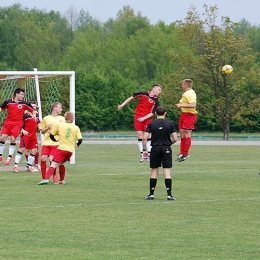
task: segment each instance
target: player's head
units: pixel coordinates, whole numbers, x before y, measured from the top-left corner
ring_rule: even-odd
[[[30,100],[29,102],[34,109],[35,110],[38,108],[37,103],[35,100]]]
[[[15,101],[22,101],[24,99],[25,91],[25,90],[20,88],[16,88],[14,91],[13,98],[17,100]]]
[[[155,109],[155,114],[158,116],[164,116],[166,114],[166,110],[164,106],[157,106]]]
[[[56,102],[51,105],[51,109],[52,113],[56,115],[60,115],[62,111],[62,104],[58,102]]]
[[[193,81],[190,79],[184,79],[182,82],[182,88],[184,89],[188,88],[188,89],[192,88],[193,84]]]
[[[69,111],[68,111],[66,112],[65,112],[64,116],[66,121],[69,122],[73,122],[74,121],[74,117],[75,117],[73,112]]]
[[[152,91],[155,96],[159,96],[162,90],[162,86],[159,84],[154,84],[152,87]]]

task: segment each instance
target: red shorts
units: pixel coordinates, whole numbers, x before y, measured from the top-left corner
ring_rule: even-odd
[[[29,150],[34,149],[38,149],[38,141],[36,136],[36,138],[32,137],[22,136],[20,140],[19,148],[25,148]]]
[[[54,162],[58,163],[62,163],[68,161],[70,161],[71,155],[72,157],[72,152],[67,151],[63,150],[61,150],[57,149],[56,153],[53,159]]]
[[[57,151],[58,145],[56,146],[49,146],[43,145],[42,148],[41,154],[42,156],[45,155],[49,156],[50,155],[54,156],[55,155]]]
[[[1,133],[4,134],[9,135],[7,136],[12,136],[16,138],[20,135],[20,133],[22,125],[18,124],[6,124],[4,123],[3,127],[2,125]]]
[[[135,131],[142,131],[144,132],[146,130],[147,126],[152,120],[152,118],[149,118],[143,121],[144,122],[140,122],[136,119],[140,118],[140,116],[136,116],[134,119],[134,125]]]
[[[179,121],[179,129],[195,130],[193,129],[195,129],[195,125],[197,118],[196,114],[190,113],[181,113]]]

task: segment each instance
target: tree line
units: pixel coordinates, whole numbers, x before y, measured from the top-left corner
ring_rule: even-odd
[[[234,23],[227,17],[222,17],[221,25],[216,24],[218,6],[209,7],[204,5],[205,12],[202,17],[193,6],[183,21],[174,21],[168,25],[161,21],[154,25],[138,11],[137,15],[130,6],[125,6],[119,11],[115,19],[111,18],[103,23],[94,18],[86,11],[82,10],[78,12],[72,7],[63,15],[58,12],[34,9],[22,8],[20,4],[0,8],[0,71],[14,70],[29,71],[37,67],[39,71],[60,70],[72,70],[76,72],[76,123],[85,131],[133,130],[133,115],[135,107],[135,102],[130,103],[123,111],[117,112],[117,105],[135,92],[149,90],[154,83],[160,83],[164,88],[159,100],[168,109],[168,118],[177,124],[180,110],[175,108],[182,94],[181,81],[185,78],[191,78],[194,82],[194,88],[198,97],[198,121],[196,127],[198,131],[222,131],[224,140],[228,140],[229,132],[257,132],[260,128],[259,105],[259,95],[260,75],[259,70],[260,26],[251,25],[244,18],[238,23]],[[221,67],[227,63],[233,66],[234,70],[233,74],[226,76],[221,73]]]

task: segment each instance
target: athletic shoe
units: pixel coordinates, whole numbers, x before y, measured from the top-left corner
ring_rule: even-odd
[[[1,155],[0,157],[0,161],[1,163],[3,159]]]
[[[149,200],[154,200],[154,195],[149,195],[144,199]]]
[[[147,159],[146,157],[147,162],[150,162],[150,155],[148,155]]]
[[[146,157],[142,155],[141,154],[140,161],[140,162],[144,162],[143,161],[148,159],[148,157]]]
[[[59,182],[57,174],[54,174],[53,177],[53,182],[55,183],[59,183]]]
[[[64,180],[60,181],[59,180],[59,184],[64,185],[66,184],[66,181]]]
[[[30,166],[26,166],[26,171],[29,172],[35,172],[34,167]]]
[[[171,201],[176,200],[172,195],[171,196],[167,196],[167,200],[173,200]]]
[[[183,155],[179,158],[179,162],[182,162],[191,157],[190,156],[189,154],[187,155]]]
[[[33,166],[34,172],[39,172],[38,168],[34,167]]]
[[[179,161],[182,156],[183,156],[183,154],[179,154],[175,161]]]
[[[38,170],[36,171],[41,171],[41,167],[40,164],[36,164],[35,163],[34,168]]]
[[[43,180],[39,182],[38,185],[44,185],[49,183],[49,180]]]
[[[4,163],[4,164],[9,165],[11,163],[12,159],[13,158],[7,157],[7,158]]]
[[[14,165],[13,170],[15,173],[18,173],[18,165]]]

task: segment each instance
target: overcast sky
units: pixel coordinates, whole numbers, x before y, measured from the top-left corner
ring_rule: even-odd
[[[30,9],[34,8],[39,9],[44,9],[47,11],[53,10],[65,14],[70,7],[74,7],[78,12],[82,9],[87,12],[94,18],[102,22],[106,21],[110,18],[115,18],[119,10],[123,8],[123,6],[129,5],[135,12],[135,14],[140,11],[142,15],[147,17],[150,21],[150,23],[154,24],[161,20],[168,24],[169,24],[177,20],[184,20],[191,5],[195,6],[198,12],[202,15],[204,10],[203,6],[205,2],[209,6],[213,6],[215,5],[219,8],[218,13],[219,21],[221,16],[229,16],[232,22],[237,22],[244,18],[253,25],[260,26],[260,0],[183,0],[105,0],[37,0],[17,0],[0,0],[0,7],[11,6],[16,3],[20,3],[24,9],[26,6]]]

